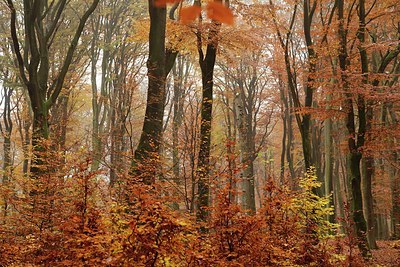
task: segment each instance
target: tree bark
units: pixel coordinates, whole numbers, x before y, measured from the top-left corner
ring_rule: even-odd
[[[167,49],[165,44],[166,28],[166,7],[156,7],[153,0],[148,0],[150,19],[149,46],[149,57],[147,63],[148,75],[148,88],[145,115],[142,131],[137,149],[134,154],[134,160],[132,163],[131,173],[135,175],[146,184],[153,184],[161,169],[160,154],[160,149],[162,140],[163,124],[166,88],[166,77],[171,70],[175,62],[177,52]]]
[[[325,161],[324,168],[325,166],[324,175],[324,184],[325,196],[328,196],[333,193],[333,180],[332,176],[333,172],[333,167],[332,136],[332,118],[327,118],[324,123],[324,143]],[[329,103],[332,97],[329,92],[326,97],[326,101]],[[330,215],[329,220],[330,222],[334,222],[335,215]],[[332,207],[334,196],[332,195],[331,199],[328,205]],[[327,105],[327,109],[331,108]]]
[[[218,36],[220,28],[220,24],[215,21],[213,21],[208,34],[208,42],[205,55],[203,52],[201,32],[197,31],[197,47],[199,55],[199,62],[202,78],[202,94],[201,113],[200,136],[200,146],[198,154],[198,160],[196,173],[198,184],[198,192],[197,211],[196,216],[198,221],[206,221],[208,217],[209,195],[210,171],[211,132],[213,100],[213,76],[218,44]]]
[[[344,25],[344,17],[343,13],[344,9],[344,0],[338,0],[339,38],[340,47],[339,48],[339,62],[343,87],[345,94],[345,98],[343,102],[343,106],[346,113],[345,121],[349,136],[347,141],[349,152],[347,158],[347,167],[348,179],[351,186],[351,209],[356,231],[356,234],[359,240],[358,245],[364,257],[367,257],[370,253],[368,243],[366,237],[367,227],[363,212],[363,204],[361,186],[361,179],[360,162],[362,157],[359,148],[364,145],[365,115],[365,106],[363,103],[363,99],[358,99],[359,128],[358,133],[356,132],[355,117],[353,106],[353,97],[349,87],[347,74],[346,73],[349,62],[347,51],[347,34]]]
[[[11,137],[13,128],[13,122],[11,116],[11,109],[12,111],[11,105],[12,105],[11,101],[11,97],[13,93],[13,89],[8,87],[4,86],[4,107],[2,116],[3,118],[3,127],[0,122],[0,129],[4,139],[3,148],[3,166],[2,184],[7,190],[11,179],[12,169],[11,141]],[[2,196],[4,197],[3,202],[4,200],[3,213],[3,219],[5,220],[7,216],[8,210],[8,194],[6,193]],[[7,192],[8,190],[4,191]]]
[[[150,27],[149,40],[149,57],[147,62],[148,74],[148,83],[147,102],[144,121],[141,135],[138,146],[135,152],[134,159],[138,169],[143,169],[139,172],[145,176],[142,177],[144,184],[152,184],[155,180],[160,163],[158,162],[159,158],[158,154],[161,142],[164,111],[165,87],[166,70],[165,69],[166,60],[165,49],[166,11],[166,7],[154,7],[154,0],[149,0]],[[138,165],[143,164],[143,166]]]

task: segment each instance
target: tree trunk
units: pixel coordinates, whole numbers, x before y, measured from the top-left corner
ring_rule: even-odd
[[[198,156],[197,170],[196,173],[198,184],[197,220],[202,221],[206,221],[208,217],[207,207],[209,206],[209,194],[210,172],[210,161],[211,139],[212,110],[213,108],[213,76],[218,44],[217,37],[221,25],[214,20],[208,34],[208,43],[206,49],[206,53],[204,56],[202,45],[202,39],[200,31],[197,32],[197,45],[199,56],[199,64],[201,69],[202,81],[202,94],[201,113],[200,136],[200,146]]]
[[[336,155],[339,153],[333,150],[333,154],[337,156],[331,159],[335,161],[333,175],[335,177],[332,181],[333,194],[333,198],[335,210],[335,218],[336,222],[340,222],[340,218],[344,218],[344,206],[343,208],[344,201],[343,196],[345,193],[345,188],[343,185],[343,179],[341,179],[340,170],[339,172],[340,162],[340,155]],[[343,230],[343,227],[340,229]]]
[[[4,139],[3,148],[3,169],[2,184],[6,190],[3,192],[7,192],[12,172],[12,167],[11,144],[11,136],[13,128],[13,122],[11,116],[11,97],[14,90],[10,88],[4,87],[4,100],[3,119],[3,123],[4,127],[2,127],[0,122],[0,129]],[[4,197],[3,202],[4,200],[3,213],[3,219],[5,220],[7,216],[8,208],[8,194],[6,193],[2,196]]]
[[[311,108],[313,104],[313,100],[314,84],[316,68],[316,60],[317,58],[316,53],[313,47],[313,42],[311,36],[311,27],[313,15],[316,7],[316,1],[314,1],[312,6],[310,6],[310,0],[304,0],[303,5],[303,27],[305,39],[307,47],[308,57],[307,56],[308,64],[308,69],[307,80],[305,86],[305,97],[304,108]],[[314,164],[312,156],[312,148],[310,135],[311,129],[311,114],[306,110],[299,125],[302,141],[303,152],[305,168],[308,171]]]
[[[155,180],[157,172],[160,168],[159,155],[159,150],[161,142],[164,111],[165,88],[166,74],[165,66],[166,62],[165,45],[166,17],[166,7],[156,7],[153,0],[149,0],[150,27],[149,40],[149,57],[147,62],[148,74],[148,84],[147,101],[144,121],[141,135],[138,146],[135,152],[134,159],[135,161],[137,174],[143,175],[141,178],[145,184],[152,184]]]
[[[56,102],[62,90],[65,78],[67,74],[86,22],[97,6],[99,0],[94,0],[79,19],[78,25],[75,30],[71,41],[69,42],[65,58],[61,61],[57,76],[51,82],[49,78],[50,71],[49,52],[54,40],[58,26],[68,3],[64,0],[55,5],[47,5],[47,1],[35,1],[34,4],[30,1],[24,1],[23,8],[24,33],[22,42],[26,49],[22,51],[17,29],[17,11],[12,0],[7,0],[8,7],[11,12],[11,21],[10,25],[13,48],[19,72],[20,78],[28,93],[33,113],[33,132],[32,136],[33,156],[31,167],[31,172],[33,177],[38,177],[41,173],[41,166],[45,161],[43,148],[41,145],[42,140],[48,139],[50,131],[49,126],[49,110]]]
[[[347,33],[344,27],[344,18],[343,14],[344,8],[344,0],[338,0],[339,38],[339,62],[343,87],[345,94],[345,98],[343,101],[343,107],[346,113],[345,121],[349,136],[347,144],[348,144],[349,153],[347,157],[347,169],[348,179],[351,186],[351,209],[358,239],[358,245],[364,257],[366,257],[370,255],[368,244],[366,237],[367,227],[363,212],[363,204],[361,186],[361,180],[360,163],[362,156],[359,150],[360,147],[364,145],[365,117],[365,105],[362,98],[359,97],[357,105],[359,118],[359,126],[358,133],[356,133],[355,118],[353,103],[353,96],[349,89],[348,78],[346,73],[349,61],[347,51]]]
[[[244,101],[245,97],[242,93],[244,89],[241,89],[236,98],[237,121],[239,137],[240,155],[242,167],[241,173],[242,185],[242,205],[243,209],[251,213],[254,213],[256,209],[255,202],[255,195],[254,172],[254,146],[252,140],[252,125],[250,120],[252,120],[252,114],[248,114],[244,106]]]
[[[190,63],[181,55],[177,60],[177,61],[172,70],[173,72],[173,94],[174,92],[173,101],[173,111],[172,134],[172,141],[173,149],[172,147],[173,166],[174,182],[179,186],[180,180],[180,167],[179,144],[179,130],[182,123],[183,115],[184,94],[186,83],[188,77],[189,65]],[[186,69],[184,68],[186,64]]]
[[[374,232],[374,224],[375,220],[373,210],[372,182],[373,168],[374,161],[371,155],[366,155],[365,160],[365,172],[362,180],[363,190],[363,204],[366,215],[365,215],[367,226],[367,232],[366,232],[369,248],[373,249],[377,247]],[[359,29],[357,33],[357,37],[360,42],[359,50],[361,63],[362,79],[364,85],[368,84],[368,74],[369,70],[368,65],[368,57],[365,45],[365,38],[366,24],[365,20],[366,16],[365,5],[365,0],[359,0]],[[357,145],[359,149],[364,145],[364,141],[368,132],[371,128],[373,112],[370,101],[365,101],[361,93],[358,97],[359,128],[358,133],[359,136]]]
[[[166,87],[166,77],[171,70],[175,62],[177,52],[167,49],[165,45],[166,27],[166,7],[156,7],[153,0],[148,0],[150,19],[149,46],[149,56],[147,61],[148,77],[148,86],[145,116],[142,131],[137,149],[134,154],[134,160],[132,163],[131,173],[135,175],[146,184],[153,184],[156,178],[160,173],[161,168],[160,155],[160,149],[162,140]]]
[[[374,172],[374,160],[372,156],[365,156],[363,163],[363,170],[364,177],[362,185],[363,196],[364,206],[364,212],[368,228],[367,235],[368,242],[371,249],[377,249],[376,238],[376,223],[375,225],[376,220],[373,205],[372,184],[372,180]]]
[[[332,155],[333,157],[332,148],[332,120],[331,118],[327,118],[324,123],[324,143],[325,161],[324,168],[325,166],[324,175],[324,186],[325,196],[328,196],[333,193],[332,188],[333,190],[333,181],[332,177],[333,169],[333,162]],[[330,202],[329,201],[328,205],[331,206],[334,204],[333,199],[334,201],[334,197],[332,194]],[[334,222],[335,215],[333,215],[329,216],[329,222]],[[329,93],[326,97],[327,102],[331,101],[331,94]],[[330,109],[329,105],[326,109]],[[338,177],[338,175],[335,176]]]

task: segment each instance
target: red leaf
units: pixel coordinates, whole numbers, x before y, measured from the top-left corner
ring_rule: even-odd
[[[187,24],[194,21],[194,20],[198,18],[201,12],[201,7],[200,7],[196,5],[192,5],[194,6],[184,7],[182,8],[180,12],[180,21],[185,24]]]
[[[206,7],[207,11],[207,16],[211,19],[224,23],[232,25],[234,22],[234,17],[232,11],[227,7],[223,4],[218,2],[209,2]]]

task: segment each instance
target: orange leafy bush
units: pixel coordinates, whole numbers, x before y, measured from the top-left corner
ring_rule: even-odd
[[[54,153],[48,163],[48,173],[31,182],[40,184],[34,195],[17,195],[9,201],[14,208],[0,226],[0,265],[8,266],[12,263],[18,266],[270,266],[341,266],[342,262],[334,257],[335,253],[330,245],[321,239],[317,243],[315,234],[321,226],[321,221],[311,219],[304,213],[312,198],[303,192],[294,192],[285,187],[278,187],[270,180],[265,188],[262,207],[254,214],[247,214],[230,196],[236,194],[229,186],[230,177],[223,176],[218,179],[222,186],[216,189],[213,204],[209,209],[210,215],[209,221],[202,224],[196,222],[191,215],[182,211],[178,212],[171,209],[173,201],[165,192],[165,185],[157,180],[152,186],[144,185],[139,177],[133,177],[127,174],[121,174],[120,179],[127,182],[122,191],[114,192],[108,188],[107,182],[102,179],[99,172],[90,172],[90,160],[76,160],[83,155],[77,155],[67,160],[60,154]],[[29,192],[32,185],[24,191]],[[16,176],[13,181],[20,180]],[[35,202],[35,210],[31,209]]]

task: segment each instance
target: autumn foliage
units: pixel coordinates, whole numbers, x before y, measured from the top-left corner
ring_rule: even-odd
[[[203,224],[197,223],[191,215],[172,210],[171,205],[173,200],[161,189],[166,187],[160,182],[150,186],[144,185],[140,181],[134,182],[125,189],[125,199],[117,201],[113,198],[113,191],[109,189],[100,172],[89,172],[90,161],[81,154],[69,157],[54,152],[47,163],[46,173],[22,188],[21,177],[14,176],[13,187],[21,187],[8,200],[12,208],[1,225],[0,264],[7,267],[11,264],[41,266],[292,266],[308,264],[316,264],[320,266],[333,266],[341,263],[340,257],[336,257],[333,246],[336,227],[324,219],[332,210],[326,207],[327,200],[318,197],[311,192],[318,184],[313,173],[309,173],[301,182],[302,191],[291,191],[285,186],[277,186],[271,179],[264,190],[263,205],[255,214],[250,214],[238,205],[230,201],[228,184],[216,191],[215,204],[210,210],[210,220]],[[35,190],[37,184],[40,184],[41,191]],[[7,188],[1,187],[3,196]]]
[[[0,266],[250,266],[400,266],[400,242],[391,240],[400,238],[399,138],[400,134],[398,79],[400,68],[399,28],[396,1],[302,1],[150,0],[149,4],[102,0],[86,25],[76,19],[76,12],[85,7],[77,1],[66,1],[71,5],[64,12],[63,1],[36,1],[44,13],[31,23],[28,2],[0,7],[2,28],[0,54],[0,98],[0,141],[2,145],[0,180]],[[61,91],[53,103],[45,101],[45,114],[30,114],[36,110],[28,96],[36,96],[21,81],[21,74],[37,77],[47,65],[48,73],[41,78],[47,97],[51,95],[63,55],[68,53],[68,38],[73,38],[68,24],[81,23],[84,29]],[[35,39],[40,47],[37,61],[28,59],[36,53],[27,48]],[[39,115],[45,123],[42,138],[33,124]],[[32,37],[22,30],[27,23],[42,31]],[[12,25],[19,40],[11,47],[8,32]],[[367,8],[367,26],[361,18],[364,4]],[[12,55],[19,50],[24,51],[22,59]],[[143,119],[154,120],[142,129]],[[19,58],[23,64],[18,73],[16,66]],[[155,116],[146,116],[147,110],[154,111]],[[54,43],[58,49],[45,50]],[[143,146],[138,145],[142,139],[149,143]],[[375,236],[380,249],[374,249]],[[160,93],[150,94],[154,88]]]
[[[234,16],[231,10],[225,5],[219,2],[215,1],[208,1],[205,8],[208,18],[217,21],[221,23],[225,23],[231,25],[234,23]],[[180,20],[183,24],[187,24],[192,22],[196,20],[200,15],[202,10],[201,6],[197,5],[190,6],[180,7]],[[167,4],[176,4],[180,2],[180,0],[156,0],[154,4],[157,7],[166,7]]]

